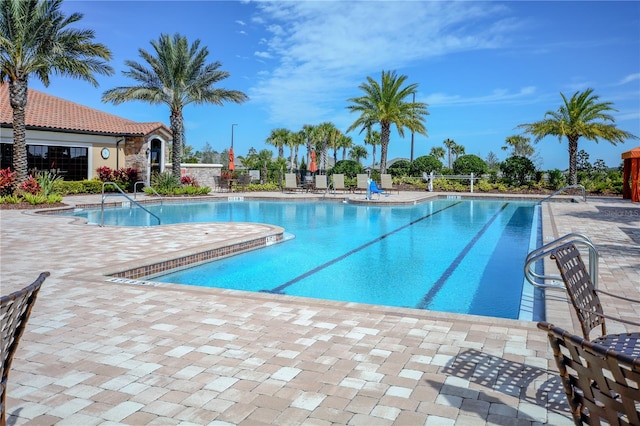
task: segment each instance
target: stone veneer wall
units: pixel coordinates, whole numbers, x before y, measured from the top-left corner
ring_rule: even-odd
[[[198,164],[184,163],[180,165],[181,169],[181,175],[183,176],[187,175],[196,179],[199,184],[203,187],[207,186],[214,190],[216,186],[214,177],[220,177],[223,164]],[[171,165],[166,165],[164,170],[171,170]]]

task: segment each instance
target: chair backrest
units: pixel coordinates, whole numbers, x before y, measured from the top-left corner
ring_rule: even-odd
[[[381,174],[381,188],[386,189],[393,189],[392,178],[393,177],[389,174]]]
[[[344,190],[345,188],[344,178],[344,174],[334,174],[332,175],[333,185],[334,189]]]
[[[315,178],[315,185],[316,189],[327,189],[327,176],[325,175],[316,175]]]
[[[603,314],[603,309],[590,276],[577,248],[573,243],[566,243],[551,251],[550,257],[555,260],[561,275],[568,294],[576,312],[585,339],[590,340],[589,333],[595,328],[601,326],[601,335],[606,335],[606,326],[604,318],[592,312]]]
[[[609,348],[591,342],[545,322],[540,322],[537,327],[547,332],[549,340],[574,421],[575,425],[587,424],[598,425],[604,423],[615,425],[640,425],[640,358],[635,358],[616,352]]]
[[[294,173],[286,173],[285,176],[285,187],[288,188],[297,188],[297,183],[296,174]]]
[[[357,174],[357,189],[362,189],[366,190],[367,189],[368,181],[368,175],[366,174]]]
[[[20,290],[0,298],[0,320],[1,328],[0,355],[1,359],[0,370],[0,385],[1,391],[0,404],[1,408],[0,421],[1,426],[5,424],[5,399],[6,395],[8,374],[21,337],[25,328],[39,291],[45,279],[50,275],[49,272],[43,272],[39,276],[33,283]]]

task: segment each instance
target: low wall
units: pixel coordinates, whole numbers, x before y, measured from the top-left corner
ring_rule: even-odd
[[[180,165],[181,169],[181,176],[189,176],[196,179],[200,186],[215,189],[216,186],[214,177],[220,177],[223,164],[198,164],[186,163]]]

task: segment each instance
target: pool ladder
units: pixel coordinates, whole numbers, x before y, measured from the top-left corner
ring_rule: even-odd
[[[104,227],[104,210],[105,198],[113,196],[122,196],[126,198],[130,203],[135,205],[148,213],[152,216],[157,219],[159,226],[161,223],[160,217],[156,215],[144,207],[139,203],[132,198],[127,195],[115,182],[103,182],[102,187],[101,215],[100,227]],[[115,187],[119,193],[105,193],[105,187],[109,185]]]
[[[540,288],[560,289],[565,290],[561,275],[554,275],[540,274],[535,271],[535,267],[538,262],[543,260],[556,248],[567,243],[573,243],[578,247],[582,246],[587,248],[589,253],[588,258],[588,269],[594,285],[597,289],[598,273],[598,263],[599,255],[597,250],[590,238],[583,234],[579,233],[569,233],[530,252],[526,257],[524,269],[525,279],[534,286]]]

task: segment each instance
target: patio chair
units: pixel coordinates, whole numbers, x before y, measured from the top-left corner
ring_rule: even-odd
[[[361,191],[361,190],[365,192],[367,191],[368,183],[368,175],[366,174],[357,174],[356,179],[357,177],[357,182],[356,189],[357,191]]]
[[[332,177],[333,186],[334,192],[338,190],[340,190],[346,193],[347,189],[345,185],[344,174],[333,174]]]
[[[239,176],[237,182],[237,186],[240,191],[244,191],[250,183],[251,182],[251,178],[249,174],[244,174]]]
[[[374,194],[375,195],[378,195],[378,198],[380,198],[380,194],[385,194],[386,197],[386,192],[378,187],[375,181],[372,180],[369,185],[369,192],[372,198]]]
[[[325,175],[316,175],[315,178],[314,190],[317,191],[324,192],[328,189],[327,180],[327,176]]]
[[[5,405],[8,374],[21,337],[24,331],[32,309],[36,300],[39,291],[45,279],[50,275],[49,272],[43,272],[39,276],[33,283],[20,290],[0,298],[1,347],[0,354],[2,362],[0,368],[0,390],[1,394],[0,399],[0,425],[5,425]]]
[[[380,188],[388,192],[393,191],[395,190],[399,195],[399,190],[394,188],[393,185],[392,180],[392,176],[389,174],[381,174],[381,183]]]
[[[549,340],[575,425],[587,424],[596,425],[604,424],[619,425],[640,425],[640,358],[626,355],[604,346],[589,341],[546,322],[539,322],[538,328],[547,332]]]
[[[303,190],[303,188],[297,185],[297,178],[295,173],[286,173],[285,176],[285,186],[283,187],[283,191],[296,191]]]
[[[607,334],[605,319],[609,319],[623,323],[640,327],[639,323],[604,314],[600,300],[599,293],[621,300],[633,303],[640,303],[640,301],[624,297],[601,290],[596,289],[578,250],[574,243],[566,243],[551,251],[550,257],[556,262],[571,302],[576,312],[582,330],[583,338],[632,356],[640,357],[640,333]],[[590,339],[590,332],[599,325],[602,335],[594,339]]]

